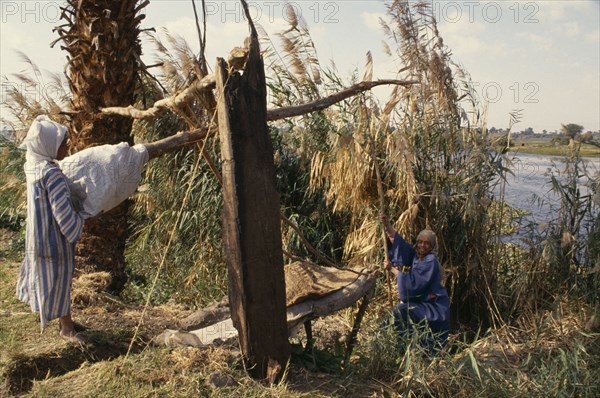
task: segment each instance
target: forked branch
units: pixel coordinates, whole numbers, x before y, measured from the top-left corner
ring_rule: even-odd
[[[392,80],[387,80],[367,81],[363,81],[322,99],[300,105],[267,110],[267,121],[277,120],[289,117],[297,116],[325,109],[348,98],[381,85],[398,85],[406,87],[419,82],[416,81]]]
[[[398,85],[406,87],[418,83],[417,81],[387,79],[372,81],[363,81],[324,98],[308,103],[300,105],[271,109],[267,110],[267,121],[272,121],[301,115],[325,109],[337,103],[360,93],[381,85]],[[195,82],[190,86],[181,92],[171,97],[160,100],[155,103],[153,107],[146,110],[141,110],[132,106],[124,107],[110,107],[101,109],[101,112],[105,114],[117,115],[146,120],[153,119],[167,111],[181,106],[192,100],[195,94],[204,91],[212,90],[215,86],[215,80],[214,75],[210,74],[200,80]]]
[[[195,129],[197,130],[179,132],[171,136],[151,143],[144,144],[149,155],[149,159],[153,159],[178,148],[187,145],[200,141],[207,137],[211,130],[206,128],[202,129]]]
[[[156,118],[170,109],[175,109],[184,105],[193,100],[198,92],[212,90],[215,86],[215,80],[214,75],[210,74],[199,80],[197,80],[184,90],[171,97],[165,98],[158,101],[150,108],[143,111],[132,106],[124,107],[112,107],[102,108],[101,113],[109,115],[116,115],[130,117],[134,119],[151,120]]]

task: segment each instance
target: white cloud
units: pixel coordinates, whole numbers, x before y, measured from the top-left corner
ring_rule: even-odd
[[[317,44],[327,40],[328,30],[325,26],[321,24],[322,25],[315,25],[310,27],[310,34],[312,38],[314,43]]]
[[[56,72],[62,70],[66,62],[65,53],[60,50],[60,43],[51,48],[48,44],[58,36],[52,33],[53,24],[47,23],[41,23],[30,28],[24,28],[25,24],[9,22],[0,24],[0,36],[2,39],[2,44],[0,47],[0,75],[9,75],[14,73],[27,72],[30,67],[25,63],[21,59],[15,52],[20,51],[24,53],[43,71],[49,71]]]
[[[600,43],[600,29],[597,29],[595,30],[584,34],[584,38],[587,42],[594,43]]]
[[[459,40],[450,40],[446,41],[446,42],[456,55],[460,57],[473,54],[484,51],[485,49],[489,48],[489,44],[480,39],[476,37],[464,37]]]
[[[16,49],[21,49],[28,44],[28,36],[21,33],[21,30],[12,24],[8,23],[2,23],[0,29],[0,36],[4,38],[10,38],[10,42],[6,44],[3,43],[2,50],[6,47],[10,47]]]
[[[515,36],[517,40],[524,40],[532,44],[536,47],[540,47],[544,49],[548,49],[552,47],[552,40],[547,36],[529,32],[516,32]]]
[[[569,37],[576,37],[580,35],[581,34],[581,30],[580,26],[577,22],[573,21],[569,21],[571,22],[567,22],[560,25],[560,29],[561,33]]]
[[[548,2],[544,2],[541,9],[542,16],[547,20],[552,21],[559,21],[566,18],[567,5],[568,6],[567,2],[561,1],[550,1]]]
[[[191,18],[186,17],[171,21],[169,21],[162,25],[157,31],[161,31],[163,28],[172,34],[177,34],[187,39],[188,41],[196,35],[196,26],[194,20]]]
[[[467,18],[462,18],[453,22],[449,22],[443,21],[439,23],[439,28],[443,35],[452,35],[469,36],[480,35],[484,33],[489,24],[485,22],[481,21],[471,21]]]
[[[213,58],[218,57],[226,57],[231,49],[237,46],[242,46],[246,37],[250,35],[248,24],[244,20],[240,22],[207,23],[207,44],[206,51],[207,58],[211,63]],[[198,52],[199,49],[198,36],[194,19],[190,17],[183,17],[175,20],[165,22],[157,31],[159,35],[163,28],[167,30],[171,35],[177,35],[183,37],[194,52]],[[276,45],[280,44],[274,34],[282,31],[288,26],[283,18],[276,18],[271,22],[261,25]]]
[[[598,4],[597,0],[586,1],[576,0],[554,0],[550,1],[544,1],[532,2],[539,10],[540,19],[549,22],[557,22],[570,19],[572,13],[598,13]],[[530,2],[524,3],[529,4]]]
[[[444,43],[459,57],[475,54],[489,49],[491,43],[484,41],[483,36],[487,27],[483,23],[471,22],[467,19],[461,19],[454,23],[441,23],[439,27],[440,33],[444,39]]]
[[[383,13],[362,13],[361,16],[364,25],[371,30],[378,32],[382,31],[381,30],[381,28],[380,19],[386,20],[386,15]]]
[[[560,17],[556,15],[557,19],[547,24],[549,29],[558,37],[564,37],[592,43],[596,43],[600,42],[600,30],[597,29],[598,23],[598,16],[600,13],[600,2],[596,3],[592,2],[578,1],[567,2],[574,7],[567,9],[564,4],[561,6],[563,11]],[[590,26],[597,28],[589,30]],[[560,4],[565,2],[556,2]]]

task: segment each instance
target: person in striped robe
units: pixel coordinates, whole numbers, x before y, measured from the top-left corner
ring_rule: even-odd
[[[27,149],[26,155],[25,170],[27,182],[27,208],[25,254],[24,260],[20,268],[17,286],[17,297],[30,306],[31,310],[39,314],[42,331],[50,321],[59,318],[60,336],[71,342],[81,344],[85,342],[82,336],[76,332],[71,315],[71,285],[75,264],[75,245],[80,237],[84,223],[83,219],[73,208],[68,182],[56,162],[66,157],[68,132],[66,127],[50,120],[47,116],[38,116],[32,124],[21,146]]]

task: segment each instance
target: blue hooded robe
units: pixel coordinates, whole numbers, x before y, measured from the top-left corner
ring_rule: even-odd
[[[429,335],[424,342],[429,348],[438,345],[443,346],[447,341],[450,324],[449,298],[446,290],[441,283],[441,267],[435,254],[431,252],[422,259],[419,259],[413,246],[408,243],[396,232],[391,248],[388,244],[389,252],[389,258],[393,265],[399,268],[401,272],[397,273],[396,282],[401,302],[393,309],[395,329],[401,333],[405,333],[412,330],[412,324],[426,322],[435,336]],[[404,266],[410,266],[409,270]]]

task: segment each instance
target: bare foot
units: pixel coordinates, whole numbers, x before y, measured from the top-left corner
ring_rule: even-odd
[[[74,329],[72,330],[67,330],[65,331],[61,330],[60,333],[61,338],[74,344],[83,345],[87,344],[87,342],[84,338],[80,333],[77,333]]]
[[[60,336],[64,339],[74,344],[83,345],[87,343],[81,334],[76,331],[76,325],[69,314],[65,316],[59,318],[59,324]]]

